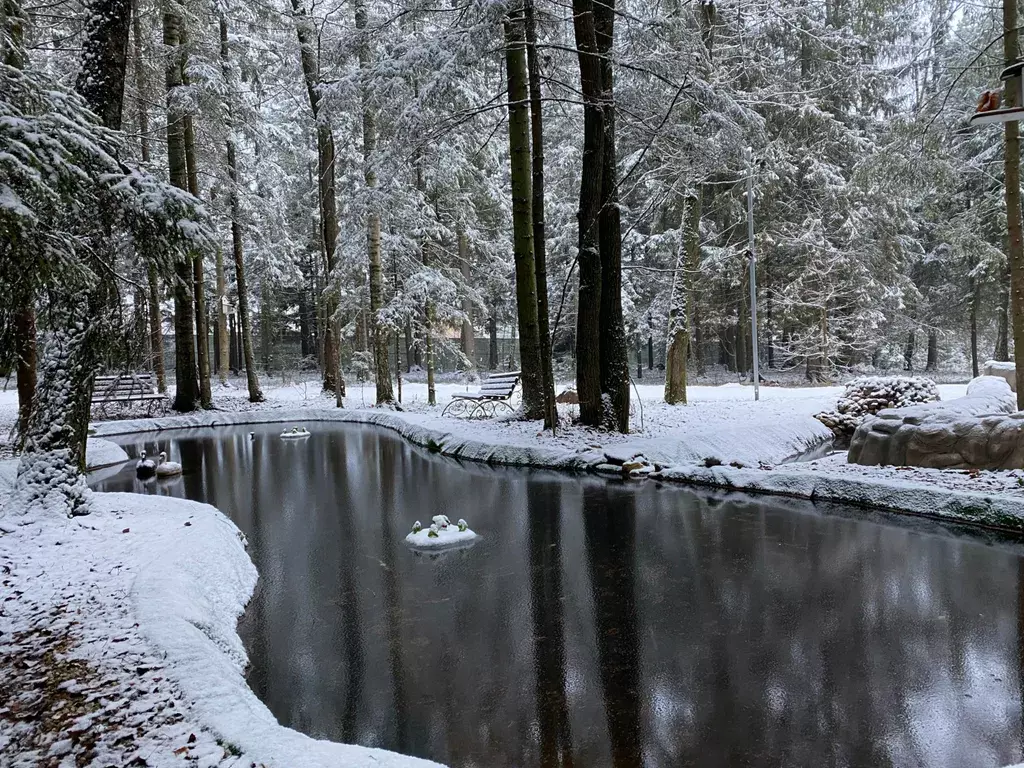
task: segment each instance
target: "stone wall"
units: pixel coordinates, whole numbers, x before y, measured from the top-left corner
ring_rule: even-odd
[[[988,469],[1024,468],[1024,412],[1016,413],[1016,400],[1005,380],[999,377],[981,376],[969,383],[966,397],[953,400],[885,410],[868,419],[857,429],[851,442],[848,461],[855,464],[929,467],[933,468]]]

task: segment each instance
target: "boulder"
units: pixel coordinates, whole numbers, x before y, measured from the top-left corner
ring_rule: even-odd
[[[983,376],[988,377],[997,377],[1005,380],[1010,387],[1011,391],[1016,392],[1015,362],[1009,361],[1002,361],[988,360],[983,365]]]
[[[882,410],[875,416],[866,418],[853,435],[848,458],[849,463],[865,465],[884,465],[974,469],[1024,468],[1024,413],[1016,413],[1016,399],[1006,381],[999,377],[983,376],[972,380],[964,397],[948,402],[934,402]]]

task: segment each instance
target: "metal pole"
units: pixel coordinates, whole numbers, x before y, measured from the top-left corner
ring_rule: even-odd
[[[752,152],[749,152],[748,157],[749,166],[748,171],[747,199],[748,241],[750,295],[750,307],[754,396],[755,401],[759,401],[759,363],[756,295],[756,258],[754,242],[753,195],[753,180],[754,166]]]

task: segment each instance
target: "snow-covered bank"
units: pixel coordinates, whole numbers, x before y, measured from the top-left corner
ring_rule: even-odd
[[[663,430],[657,438],[644,435],[614,435],[576,428],[568,429],[553,437],[541,431],[539,423],[508,420],[467,421],[428,414],[384,410],[308,409],[292,410],[280,409],[239,413],[209,411],[171,417],[99,423],[95,433],[104,436],[215,426],[274,423],[317,422],[370,424],[396,431],[411,442],[440,454],[461,459],[513,466],[576,470],[588,470],[607,461],[606,454],[629,457],[641,454],[654,463],[673,465],[713,458],[726,463],[781,463],[825,448],[832,439],[832,432],[810,416],[770,417],[734,424],[697,425],[685,430]]]
[[[166,497],[96,493],[91,516],[72,519],[43,513],[30,518],[9,514],[1,518],[0,552],[4,589],[10,596],[0,614],[0,667],[15,678],[0,690],[0,753],[11,756],[11,768],[55,764],[178,766],[182,765],[293,768],[353,768],[367,765],[408,768],[435,764],[385,751],[316,740],[280,726],[247,685],[244,675],[246,656],[235,627],[255,585],[257,576],[237,528],[223,514],[206,505]],[[13,700],[1,700],[6,690],[14,690]]]
[[[996,479],[983,478],[975,484],[977,477],[966,474],[952,477],[942,470],[942,476],[927,475],[925,470],[907,470],[903,468],[866,468],[827,460],[821,463],[793,464],[772,468],[739,468],[727,466],[709,467],[690,465],[667,468],[655,476],[664,480],[734,490],[848,504],[969,524],[1024,531],[1024,494],[1016,476],[1005,473],[990,473],[1003,476]]]

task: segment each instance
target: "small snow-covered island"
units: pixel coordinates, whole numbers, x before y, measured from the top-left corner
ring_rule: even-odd
[[[475,541],[479,536],[468,525],[464,519],[459,519],[456,524],[451,523],[448,517],[442,514],[433,516],[430,526],[424,527],[418,520],[413,524],[411,532],[407,534],[405,540],[412,547],[420,549],[442,549],[454,547],[463,547]]]
[[[1024,766],[1024,359],[1024,251],[1019,124],[1024,117],[1024,71],[1017,0],[959,6],[936,0],[807,3],[516,1],[496,3],[97,0],[45,3],[4,0],[0,33],[0,760],[1,768],[424,768],[478,766]]]

